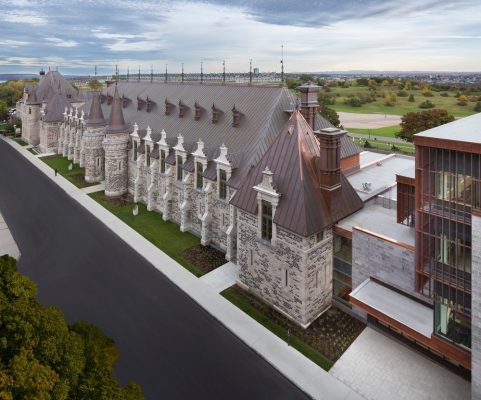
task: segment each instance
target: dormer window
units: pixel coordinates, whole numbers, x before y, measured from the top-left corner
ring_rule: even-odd
[[[203,187],[203,166],[201,162],[197,162],[196,165],[196,188],[198,189],[202,189]]]
[[[146,102],[141,99],[137,97],[137,109],[138,111],[142,110],[143,107],[145,103]]]
[[[123,96],[122,97],[122,107],[125,108],[128,106],[129,99],[127,97]]]
[[[215,104],[213,104],[212,107],[212,123],[217,123],[219,120],[220,110],[216,108]]]
[[[186,105],[181,102],[183,101],[179,100],[179,117],[182,118],[184,117],[186,110]]]
[[[177,158],[177,181],[182,181],[183,179],[183,161],[182,156],[178,155]]]
[[[133,160],[135,161],[137,160],[138,150],[138,144],[135,140],[134,142],[133,145],[134,150],[133,155]]]
[[[166,164],[165,160],[166,156],[165,154],[165,150],[160,150],[160,172],[164,174],[166,169]]]
[[[272,237],[272,204],[264,199],[261,204],[262,209],[261,214],[262,221],[261,222],[261,236],[263,240],[271,241]]]
[[[195,118],[193,118],[197,121],[200,120],[202,112],[202,109],[196,100],[195,105]]]
[[[105,101],[106,96],[104,95],[100,95],[100,101],[102,105]]]
[[[218,184],[219,190],[219,199],[224,200],[226,200],[227,196],[227,174],[225,170],[221,169],[219,171],[219,180]]]
[[[170,115],[172,111],[173,106],[166,98],[165,103],[165,115]]]
[[[232,110],[233,115],[233,119],[232,126],[234,127],[238,127],[240,124],[240,119],[241,113],[236,109],[235,104]]]
[[[107,96],[107,105],[111,105],[113,98],[112,96],[108,95]]]
[[[151,112],[153,107],[154,102],[147,97],[146,107],[146,111],[148,112]]]

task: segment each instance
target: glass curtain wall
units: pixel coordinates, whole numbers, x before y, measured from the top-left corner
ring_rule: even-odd
[[[481,190],[480,178],[481,174],[480,155],[451,150],[419,146],[417,148],[416,172],[419,185],[416,192],[417,224],[417,245],[416,265],[418,290],[425,295],[432,297],[435,302],[434,332],[452,342],[466,348],[470,348],[471,342],[471,208],[480,206]]]
[[[350,306],[349,299],[349,295],[352,291],[352,240],[335,233],[333,235],[333,244],[334,248],[333,255],[333,296],[338,300]]]

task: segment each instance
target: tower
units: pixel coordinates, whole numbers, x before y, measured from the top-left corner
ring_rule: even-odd
[[[110,197],[119,196],[127,192],[128,186],[128,163],[127,148],[129,137],[128,127],[125,123],[122,108],[122,103],[118,91],[118,85],[116,81],[114,95],[109,122],[104,131],[105,137],[102,144],[105,154],[105,195]]]
[[[86,129],[82,139],[83,143],[83,152],[81,155],[81,159],[85,167],[85,180],[90,183],[93,182],[101,182],[104,178],[104,150],[102,144],[105,137],[104,130],[107,122],[104,118],[101,106],[100,93],[96,92],[93,97],[88,118],[85,123]]]

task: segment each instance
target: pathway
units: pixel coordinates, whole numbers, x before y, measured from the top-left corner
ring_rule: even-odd
[[[383,114],[368,114],[360,113],[338,112],[340,119],[341,124],[345,127],[358,128],[367,129],[372,128],[372,129],[385,127],[390,126],[399,125],[401,122],[401,115]]]
[[[443,400],[470,400],[470,383],[422,354],[390,337],[371,328],[367,327],[359,337],[355,340],[330,371],[329,373],[342,381],[369,400],[426,400],[430,399]]]
[[[100,184],[86,187],[81,189],[84,193],[88,194],[97,192],[102,191],[105,189],[105,182],[101,182]]]
[[[217,293],[219,293],[235,284],[239,275],[239,268],[234,262],[229,262],[206,274],[201,277],[200,280],[207,284],[207,285]]]
[[[1,213],[0,214],[0,256],[7,254],[17,259],[20,257],[20,252],[16,243],[12,236],[8,227]]]

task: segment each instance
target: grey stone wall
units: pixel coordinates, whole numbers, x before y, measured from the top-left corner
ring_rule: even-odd
[[[415,291],[415,279],[414,252],[395,244],[353,228],[352,253],[352,286],[354,290],[357,287],[364,281],[370,277],[375,277],[387,283],[397,287],[413,295],[417,295]]]
[[[57,152],[58,146],[58,140],[60,128],[61,123],[54,122],[50,123],[44,122],[42,121],[40,124],[40,137],[39,150],[43,153]]]
[[[105,154],[105,194],[108,196],[118,196],[127,192],[128,186],[128,165],[127,154],[128,133],[120,133],[116,134],[108,134],[102,143]]]
[[[472,218],[472,281],[471,285],[472,295],[472,347],[471,351],[472,357],[472,400],[481,400],[481,218],[473,215]]]
[[[85,180],[90,183],[95,182],[101,182],[104,178],[105,157],[104,150],[102,146],[102,142],[105,137],[103,132],[103,128],[89,128],[82,138],[83,142],[84,154]]]
[[[266,242],[258,237],[257,217],[241,210],[237,210],[237,261],[240,268],[239,283],[244,286],[301,325],[306,326],[331,304],[332,288],[332,233],[327,229],[325,239],[309,249],[312,238],[305,238],[278,227],[276,240],[274,245]]]

